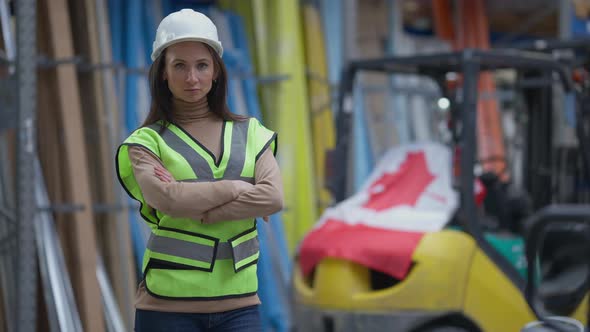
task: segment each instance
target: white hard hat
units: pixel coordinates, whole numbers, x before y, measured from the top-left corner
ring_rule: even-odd
[[[221,43],[218,38],[217,29],[213,22],[209,18],[203,14],[190,9],[182,9],[182,10],[172,13],[165,17],[160,23],[157,29],[155,39],[153,43],[153,50],[151,56],[152,61],[156,59],[166,47],[179,42],[188,41],[197,41],[205,43],[212,47],[221,57],[223,53],[223,48]]]

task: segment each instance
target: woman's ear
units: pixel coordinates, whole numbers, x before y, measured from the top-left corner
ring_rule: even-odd
[[[166,71],[164,71],[162,76],[164,81],[168,80],[167,79],[167,75]]]

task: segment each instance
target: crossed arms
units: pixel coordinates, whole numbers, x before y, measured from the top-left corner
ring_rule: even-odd
[[[159,159],[148,151],[140,147],[130,147],[129,152],[134,174],[146,202],[150,206],[172,217],[200,220],[204,223],[210,223],[259,217],[265,217],[279,211],[283,208],[283,195],[281,174],[277,163],[270,149],[266,150],[258,160],[255,167],[255,185],[239,180],[224,180],[213,182],[177,182],[164,167]]]

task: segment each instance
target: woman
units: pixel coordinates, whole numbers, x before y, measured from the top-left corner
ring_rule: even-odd
[[[241,117],[229,112],[226,105],[227,73],[221,58],[223,50],[214,24],[204,15],[188,8],[164,17],[158,28],[153,46],[152,63],[149,76],[152,99],[150,111],[142,127],[131,134],[120,147],[117,154],[117,171],[122,185],[130,196],[141,203],[140,212],[152,231],[143,262],[143,277],[136,295],[136,331],[261,331],[258,309],[256,266],[259,253],[255,218],[269,215],[282,210],[282,184],[279,169],[275,158],[276,134],[262,126],[256,119]]]

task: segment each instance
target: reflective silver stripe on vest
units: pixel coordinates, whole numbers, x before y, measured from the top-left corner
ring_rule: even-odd
[[[200,261],[210,263],[213,261],[214,253],[214,247],[177,239],[173,238],[156,235],[152,233],[146,247],[154,252]]]
[[[214,253],[214,247],[196,243],[163,236],[159,236],[152,233],[146,247],[154,252],[210,263],[213,261]],[[217,249],[216,259],[230,259],[234,258],[236,263],[257,253],[259,248],[259,244],[257,236],[240,244],[233,249],[233,256],[232,253],[232,248],[229,242],[219,242]]]
[[[237,263],[257,253],[259,248],[258,237],[253,238],[248,240],[238,245],[234,248],[234,263]]]
[[[165,130],[161,135],[162,138],[170,148],[182,155],[187,161],[199,179],[211,180],[214,178],[211,168],[206,160],[202,156],[183,140],[170,130]],[[153,124],[148,127],[156,131],[159,131],[161,127],[159,124]]]
[[[226,167],[223,178],[230,180],[239,180],[244,166],[248,131],[249,124],[249,120],[245,121],[234,121],[233,124],[230,158]]]

